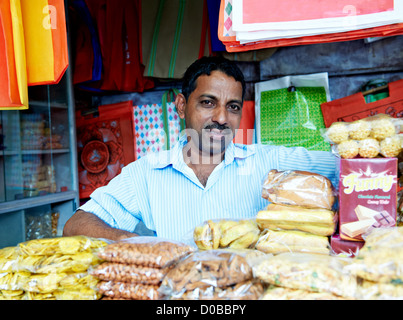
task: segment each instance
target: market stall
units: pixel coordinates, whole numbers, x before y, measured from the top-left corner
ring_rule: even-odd
[[[331,1],[331,10],[314,2],[286,1],[236,0],[175,1],[101,0],[6,0],[0,5],[0,81],[3,85],[0,98],[0,300],[385,300],[403,300],[403,157],[402,116],[403,56],[400,49],[403,41],[402,6],[399,1]],[[256,184],[254,196],[266,205],[255,212],[245,212],[241,218],[232,214],[228,207],[220,219],[209,217],[175,240],[164,238],[141,222],[132,231],[140,236],[119,240],[82,236],[63,236],[63,227],[79,206],[86,203],[92,193],[119,175],[124,167],[153,153],[172,150],[186,125],[179,116],[174,101],[180,91],[183,74],[189,64],[203,56],[222,56],[235,62],[245,75],[246,89],[240,129],[232,142],[241,145],[257,144],[304,148],[310,151],[327,151],[336,158],[337,178],[332,182],[321,174],[293,169],[267,171]],[[286,11],[289,5],[295,5],[299,10]]]

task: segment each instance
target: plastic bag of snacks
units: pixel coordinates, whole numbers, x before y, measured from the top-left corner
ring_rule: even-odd
[[[179,259],[194,251],[195,248],[183,243],[156,237],[146,236],[140,236],[126,239],[112,243],[99,251],[98,256],[102,259],[110,262],[114,262],[139,265],[147,267],[151,267],[162,268],[167,267],[175,262]]]
[[[262,185],[262,197],[275,204],[282,205],[295,206],[313,209],[319,208],[323,209],[332,210],[336,197],[336,192],[330,180],[324,176],[314,173],[305,171],[291,170],[282,171],[272,170],[266,175]]]
[[[293,289],[271,285],[265,290],[261,300],[346,300],[346,298],[340,297],[328,292],[315,292],[307,290],[301,289]]]
[[[288,252],[303,252],[307,253],[330,254],[330,246],[328,237],[313,234],[301,231],[294,230],[278,231],[266,229],[256,244],[256,249],[266,253],[277,254]]]
[[[193,234],[193,239],[199,249],[204,250],[223,248],[228,248],[241,249],[252,248],[255,244],[259,237],[260,231],[255,220],[233,220],[223,219],[221,220],[209,220],[195,228]]]
[[[350,299],[355,299],[357,294],[357,279],[344,270],[346,266],[351,262],[347,259],[326,255],[322,255],[306,253],[283,253],[262,260],[253,267],[253,271],[256,278],[268,284],[293,289],[300,289],[315,292],[325,292]]]
[[[145,237],[135,237],[111,243],[97,254],[106,261],[92,269],[90,273],[101,281],[97,285],[98,292],[103,295],[105,299],[151,300],[161,299],[162,295],[157,291],[160,285],[162,280],[166,275],[182,257],[186,256],[195,250],[195,248],[183,243],[161,238],[144,236]]]
[[[358,156],[364,158],[373,158],[377,156],[390,157],[397,157],[403,147],[403,142],[400,134],[403,123],[403,119],[395,118],[385,114],[379,114],[352,122],[335,122],[322,132],[323,136],[328,142],[332,144],[332,150],[336,155],[346,159],[354,158]]]
[[[100,293],[112,299],[142,300],[157,300],[163,298],[158,291],[159,285],[150,285],[145,284],[133,283],[110,281],[100,281],[97,286]]]
[[[23,242],[18,245],[18,249],[20,254],[26,256],[31,255],[48,256],[56,254],[70,254],[70,255],[82,252],[91,252],[98,249],[105,247],[108,243],[103,240],[84,236],[73,236],[71,237],[61,237],[53,238],[37,239]]]
[[[384,283],[388,283],[403,284],[403,227],[390,227],[388,228],[373,228],[365,237],[365,244],[360,250],[357,256],[353,261],[346,269],[353,274],[359,277],[369,281]]]
[[[263,287],[261,283],[253,281],[252,269],[249,264],[246,258],[236,253],[223,249],[216,250],[197,251],[183,259],[167,274],[162,283],[160,288],[160,292],[170,299],[245,299],[250,298],[257,299],[263,292]]]

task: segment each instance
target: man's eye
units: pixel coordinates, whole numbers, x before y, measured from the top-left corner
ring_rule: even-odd
[[[241,109],[242,108],[238,105],[229,105],[229,109],[233,110],[234,111],[240,111]]]
[[[201,101],[201,104],[206,105],[208,106],[213,104],[213,102],[209,100],[205,100]]]

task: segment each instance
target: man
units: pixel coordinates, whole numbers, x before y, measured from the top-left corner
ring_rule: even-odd
[[[89,201],[85,204],[67,221],[64,230],[66,236],[79,234],[116,240],[134,236],[135,227],[141,221],[158,236],[175,240],[183,241],[191,239],[194,227],[209,219],[241,219],[252,218],[269,203],[261,197],[262,182],[265,176],[271,169],[312,171],[326,176],[334,182],[336,165],[334,156],[329,152],[311,151],[301,148],[291,148],[263,145],[235,145],[232,140],[240,123],[245,90],[245,83],[242,73],[234,63],[218,57],[205,57],[192,64],[184,75],[182,92],[177,95],[175,102],[179,116],[186,121],[186,133],[171,150],[145,156],[123,168],[121,174],[114,178],[109,184],[94,191]]]

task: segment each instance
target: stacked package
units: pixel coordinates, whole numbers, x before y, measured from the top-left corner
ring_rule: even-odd
[[[253,266],[253,271],[257,279],[259,279],[270,286],[265,292],[262,299],[316,300],[324,300],[355,299],[357,295],[358,286],[356,277],[347,272],[346,268],[351,262],[350,258],[343,258],[327,255],[298,252],[300,253],[285,252],[262,260]]]
[[[194,247],[181,243],[154,237],[143,236],[131,238],[109,244],[98,253],[99,257],[105,261],[90,272],[95,277],[100,280],[97,286],[98,292],[103,296],[102,300],[156,300],[164,298],[158,290],[164,277],[179,259],[194,251]]]
[[[31,300],[97,300],[100,296],[96,289],[97,279],[88,273],[88,270],[101,262],[97,255],[99,249],[107,245],[106,241],[82,236],[36,239],[21,243],[15,247],[10,247],[0,250],[0,299]]]
[[[254,279],[250,260],[256,258],[260,258],[255,256],[258,251],[254,250],[244,251],[242,254],[234,249],[214,249],[210,250],[197,251],[180,260],[174,268],[168,272],[161,285],[160,290],[167,299],[178,300],[255,300],[260,298],[264,290],[263,284],[259,281]]]
[[[403,227],[394,227],[392,228],[374,228],[368,235],[365,240],[365,244],[358,254],[358,255],[346,269],[350,273],[357,276],[360,282],[358,298],[368,300],[403,300]]]
[[[402,149],[403,141],[400,135],[400,130],[403,123],[401,119],[392,117],[385,114],[379,114],[351,122],[335,122],[331,124],[329,128],[325,130],[324,136],[332,145],[332,149],[335,154],[345,159],[351,159],[356,157],[367,158],[374,158],[379,156],[386,157],[397,157]]]
[[[256,245],[256,249],[268,253],[277,254],[285,252],[300,252],[330,254],[329,238],[335,231],[338,215],[332,210],[335,202],[335,191],[331,182],[325,177],[314,173],[302,171],[284,171],[270,170],[263,184],[262,197],[272,202],[264,210],[257,213],[256,221],[262,233]]]
[[[260,235],[260,231],[255,220],[250,219],[240,220],[222,219],[217,221],[209,220],[194,229],[193,236],[194,241],[199,249],[206,250],[222,248],[245,249],[254,247]]]

